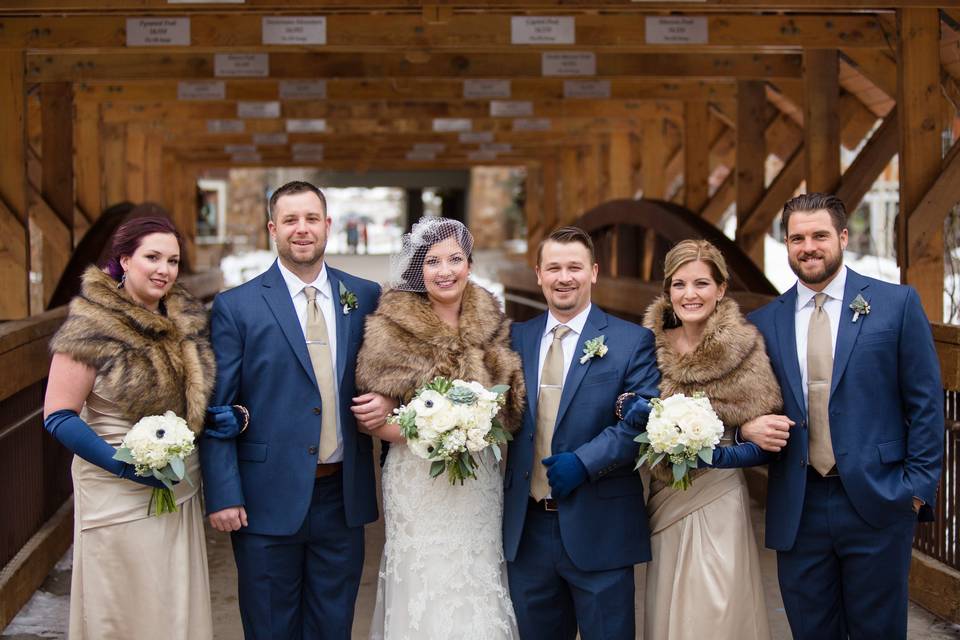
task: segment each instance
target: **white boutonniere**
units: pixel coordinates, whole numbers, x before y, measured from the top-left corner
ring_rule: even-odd
[[[858,294],[849,306],[850,309],[854,311],[852,322],[856,323],[860,315],[867,316],[871,310],[870,303],[859,294]]]
[[[352,291],[348,290],[341,281],[339,284],[339,300],[342,307],[342,314],[347,315],[353,310],[358,309],[358,300],[356,295]]]
[[[584,343],[583,351],[584,355],[580,358],[580,364],[584,364],[589,360],[596,356],[601,358],[605,356],[608,351],[608,347],[604,344],[605,336],[601,335]]]

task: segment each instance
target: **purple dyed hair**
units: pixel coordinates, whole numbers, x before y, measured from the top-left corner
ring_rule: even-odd
[[[119,282],[123,274],[123,269],[120,263],[121,256],[132,256],[139,247],[144,237],[151,234],[158,233],[173,234],[176,238],[182,255],[183,245],[182,237],[168,218],[161,216],[148,216],[134,218],[122,224],[114,233],[112,237],[112,246],[110,257],[104,266],[107,273],[114,279]]]

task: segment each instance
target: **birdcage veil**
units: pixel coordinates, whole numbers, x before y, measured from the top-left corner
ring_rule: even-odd
[[[465,225],[458,221],[440,217],[423,217],[413,225],[411,232],[403,235],[401,251],[391,257],[391,287],[397,290],[426,293],[426,288],[423,273],[423,264],[426,254],[430,247],[453,236],[468,257],[472,254],[473,244],[473,237]]]

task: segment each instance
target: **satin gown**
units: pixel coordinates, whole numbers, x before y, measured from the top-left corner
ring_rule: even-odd
[[[116,476],[75,456],[72,465],[75,515],[69,634],[70,640],[209,640],[213,635],[208,572],[202,511],[198,491],[200,485],[199,456],[195,453],[186,460],[188,473],[193,485],[185,481],[176,484],[175,495],[179,512],[160,516],[146,515],[152,489]],[[118,446],[132,425],[96,385],[80,415],[97,434],[114,447]]]

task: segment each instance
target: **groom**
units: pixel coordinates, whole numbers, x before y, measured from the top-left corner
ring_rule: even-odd
[[[943,395],[939,366],[929,324],[914,289],[867,278],[842,265],[848,234],[844,204],[835,196],[811,192],[786,202],[782,216],[790,265],[798,278],[797,286],[749,316],[765,337],[767,351],[783,391],[784,413],[795,422],[787,445],[770,460],[766,526],[766,546],[777,550],[780,588],[793,636],[801,640],[829,640],[847,638],[905,638],[907,630],[907,584],[915,522],[930,520],[940,475],[944,426]],[[739,435],[759,445],[789,427],[770,415],[743,425]]]
[[[390,407],[372,393],[357,398],[351,410],[357,352],[362,341],[365,316],[376,308],[380,286],[325,266],[323,257],[330,226],[323,192],[307,182],[291,182],[277,189],[270,198],[268,228],[278,250],[279,260],[264,274],[215,298],[212,311],[211,338],[217,361],[217,384],[208,422],[200,447],[206,505],[213,528],[231,533],[239,581],[239,602],[245,638],[263,640],[349,638],[363,562],[363,525],[378,518],[371,438],[357,431],[357,424],[376,427]]]
[[[649,534],[641,480],[633,468],[638,446],[633,439],[640,433],[614,415],[618,394],[626,390],[648,399],[656,396],[659,379],[651,331],[614,317],[591,304],[591,285],[597,281],[598,268],[590,235],[577,227],[564,227],[553,232],[539,247],[536,271],[549,311],[527,322],[513,325],[512,346],[521,356],[529,398],[521,429],[510,444],[505,474],[504,543],[510,590],[522,639],[573,639],[579,631],[583,640],[635,638],[633,565],[651,559]]]

